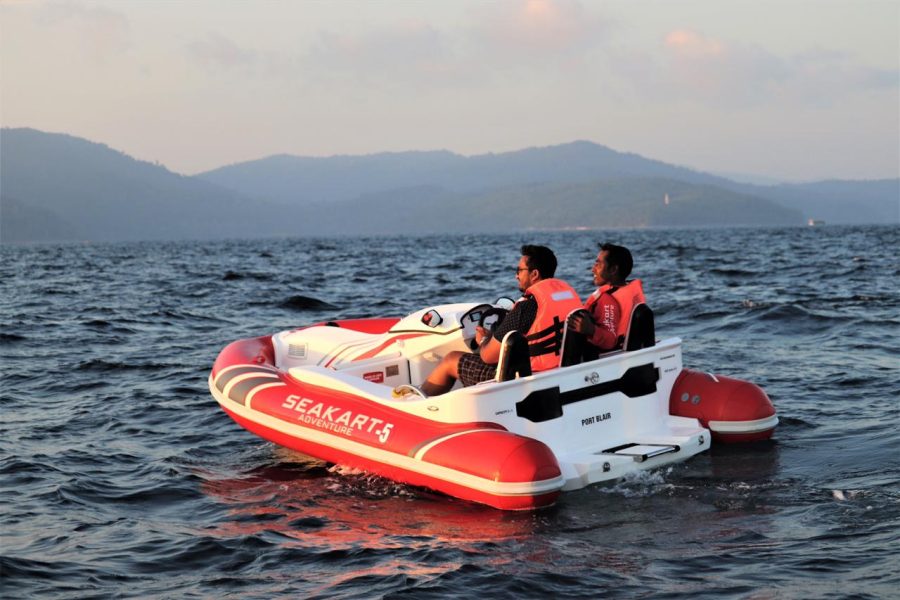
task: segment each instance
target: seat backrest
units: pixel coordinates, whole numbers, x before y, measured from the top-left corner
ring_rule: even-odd
[[[560,361],[559,366],[564,367],[579,364],[585,360],[585,350],[589,344],[585,335],[570,329],[568,325],[569,318],[576,313],[585,309],[579,308],[570,312],[566,319],[563,329],[560,354]]]
[[[655,345],[655,330],[653,312],[645,303],[634,305],[625,338],[624,345],[624,351],[631,351],[651,347]]]
[[[519,332],[514,330],[507,333],[502,340],[500,355],[497,366],[496,378],[498,382],[511,380],[520,377],[530,376],[532,372],[527,339]]]

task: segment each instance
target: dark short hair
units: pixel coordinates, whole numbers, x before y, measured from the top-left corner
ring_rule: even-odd
[[[547,247],[539,245],[523,245],[521,248],[521,254],[526,257],[526,261],[529,269],[537,270],[540,273],[541,279],[548,279],[554,277],[557,266],[557,260],[552,250]]]
[[[629,250],[623,246],[607,243],[598,244],[600,251],[607,251],[607,263],[616,266],[618,276],[623,280],[627,278],[631,273],[633,266],[633,259]]]

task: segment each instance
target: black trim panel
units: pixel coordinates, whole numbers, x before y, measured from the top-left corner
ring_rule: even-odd
[[[644,396],[657,391],[656,383],[660,380],[659,369],[650,363],[629,368],[619,379],[603,382],[562,393],[558,386],[534,391],[516,404],[517,415],[536,423],[548,421],[563,416],[562,406],[618,392],[632,398]]]

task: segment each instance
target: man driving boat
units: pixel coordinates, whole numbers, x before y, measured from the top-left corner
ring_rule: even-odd
[[[523,245],[516,271],[518,285],[523,296],[496,327],[492,335],[480,326],[476,330],[477,352],[452,351],[445,356],[419,389],[405,385],[394,388],[395,397],[410,393],[431,396],[447,393],[458,379],[466,386],[495,378],[501,350],[501,343],[505,334],[515,330],[524,335],[528,343],[532,372],[538,372],[558,366],[563,325],[568,314],[573,310],[581,307],[581,301],[573,288],[563,281],[553,277],[557,266],[557,258],[548,247],[536,245]]]

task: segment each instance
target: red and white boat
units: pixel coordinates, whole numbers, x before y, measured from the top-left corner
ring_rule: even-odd
[[[531,375],[526,359],[516,359],[516,345],[506,341],[497,380],[426,398],[414,394],[396,398],[391,389],[401,384],[421,384],[447,351],[470,349],[478,323],[495,308],[488,304],[450,304],[423,309],[406,317],[346,320],[325,323],[232,343],[219,354],[208,381],[213,397],[238,424],[263,438],[314,457],[502,509],[530,509],[553,504],[561,492],[687,459],[710,448],[711,440],[744,441],[769,438],[778,420],[766,394],[754,384],[682,369],[681,339],[653,340],[651,314],[649,347],[613,352],[594,359]]]

